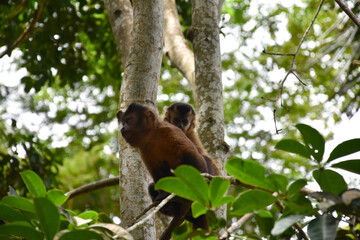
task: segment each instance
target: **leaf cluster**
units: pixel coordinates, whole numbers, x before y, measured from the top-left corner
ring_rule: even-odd
[[[17,196],[16,191],[11,195],[3,197],[0,202],[0,220],[3,224],[0,224],[0,237],[17,238],[24,238],[32,240],[53,239],[61,240],[72,239],[111,239],[111,236],[115,234],[126,239],[131,239],[133,238],[120,227],[112,223],[111,219],[104,214],[93,211],[88,211],[78,214],[72,211],[64,209],[60,206],[69,198],[62,191],[54,189],[47,191],[45,186],[39,176],[31,170],[26,170],[20,174],[31,196],[27,198]]]

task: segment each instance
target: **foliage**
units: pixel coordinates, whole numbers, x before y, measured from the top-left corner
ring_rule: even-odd
[[[41,140],[33,133],[26,131],[26,129],[18,129],[16,120],[12,118],[12,127],[8,131],[5,127],[4,123],[0,118],[0,178],[2,179],[0,183],[0,197],[7,195],[8,186],[12,186],[19,190],[20,196],[24,196],[26,192],[25,186],[21,182],[19,173],[27,169],[30,169],[36,172],[45,182],[48,187],[51,185],[56,186],[58,182],[55,177],[60,169],[58,168],[62,161],[63,149],[49,149],[47,145],[51,142]],[[21,156],[19,151],[24,151],[25,155]]]
[[[192,212],[194,216],[213,214],[214,208],[227,202],[231,205],[229,214],[232,216],[241,217],[248,213],[254,214],[258,230],[262,236],[273,239],[275,235],[285,239],[309,224],[307,232],[311,239],[336,239],[336,233],[347,231],[347,234],[354,234],[353,229],[345,228],[338,228],[339,223],[348,217],[354,221],[349,228],[360,226],[358,219],[360,215],[360,189],[349,189],[342,175],[328,168],[339,168],[359,174],[359,160],[351,160],[341,161],[334,164],[333,161],[350,154],[360,151],[360,139],[352,139],[339,144],[331,153],[327,160],[323,159],[325,142],[323,137],[316,129],[304,124],[296,124],[297,129],[301,132],[303,142],[285,139],[278,142],[276,148],[300,155],[314,165],[313,178],[321,188],[323,192],[313,192],[309,194],[302,188],[308,183],[303,179],[298,179],[290,183],[285,176],[277,174],[266,174],[268,169],[253,161],[236,158],[229,159],[225,167],[228,173],[233,176],[247,189],[236,196],[224,195],[228,189],[230,183],[218,177],[213,178],[208,186],[197,170],[189,166],[180,166],[174,172],[175,176],[162,179],[156,184],[156,188],[164,190],[193,201]],[[181,231],[181,237],[175,239],[184,239],[194,233],[185,234]],[[212,231],[222,226],[218,224],[210,224]],[[243,229],[238,229],[236,234],[243,234],[249,236]],[[312,205],[311,199],[317,199],[318,206]],[[201,236],[205,236],[203,232],[197,232]]]
[[[357,201],[347,199],[357,192],[348,190],[339,196],[340,192],[348,188],[342,176],[333,169],[342,169],[359,174],[359,160],[340,161],[341,154],[357,151],[358,141],[354,140],[340,144],[325,162],[322,155],[324,138],[306,126],[298,125],[298,129],[304,136],[304,142],[296,141],[292,126],[303,119],[321,121],[326,129],[324,133],[325,139],[331,138],[332,131],[327,128],[341,119],[341,111],[351,116],[359,109],[359,68],[351,63],[359,59],[359,32],[334,3],[326,1],[296,60],[296,73],[307,86],[303,87],[296,79],[287,81],[281,97],[282,103],[286,108],[278,109],[276,117],[283,130],[282,135],[273,136],[272,113],[273,103],[265,98],[272,98],[277,94],[279,82],[283,77],[291,62],[291,58],[282,56],[270,56],[262,53],[264,47],[269,52],[289,53],[295,50],[303,33],[312,19],[318,3],[314,0],[295,1],[287,7],[279,4],[245,0],[229,0],[224,2],[220,33],[225,39],[232,38],[232,42],[226,42],[222,57],[224,88],[225,127],[233,155],[238,157],[230,160],[227,166],[229,173],[248,184],[255,184],[258,189],[243,191],[242,187],[234,190],[232,216],[239,217],[245,212],[255,212],[254,219],[247,229],[256,229],[247,234],[242,227],[239,234],[270,236],[273,227],[290,226],[295,222],[307,223],[304,217],[313,214],[310,201],[297,192],[306,185],[305,173],[312,171],[313,176],[325,193],[314,195],[322,207],[330,205],[330,211],[341,211],[350,216],[357,208]],[[39,19],[28,38],[21,42],[17,49],[22,54],[15,60],[18,68],[25,68],[27,72],[18,87],[8,87],[0,84],[0,180],[0,196],[6,196],[8,186],[15,188],[21,197],[26,197],[27,189],[18,173],[30,168],[43,179],[47,189],[58,187],[64,190],[69,190],[90,181],[117,174],[116,157],[117,147],[115,115],[117,111],[122,70],[119,56],[103,5],[103,1],[93,0],[70,1],[54,0],[46,2]],[[14,1],[6,0],[0,2],[0,52],[13,44],[29,25],[41,0]],[[175,101],[194,102],[189,85],[180,73],[173,67],[168,59],[164,56],[159,89],[158,106],[161,110]],[[211,220],[213,230],[224,224],[213,218],[214,207],[232,198],[220,193],[227,188],[228,182],[213,178],[212,185],[200,188],[208,195],[199,195],[193,210],[197,214],[205,212]],[[116,212],[117,200],[100,206],[101,199],[116,199],[118,193],[113,190],[100,190],[70,202],[69,207],[83,211],[90,207],[97,211]],[[176,1],[184,34],[191,23],[191,1]],[[277,221],[280,212],[273,205],[274,198],[269,195],[269,190],[281,193],[277,199],[285,203],[283,222]],[[329,230],[316,228],[321,222],[333,229],[334,220],[322,213],[322,218],[315,218],[311,228],[320,233]],[[30,130],[25,113],[42,116],[38,128]],[[264,200],[242,209],[243,202],[258,195]],[[271,151],[274,145],[283,134],[293,138],[279,142],[276,147],[286,151]],[[348,1],[354,13],[359,13],[359,3]],[[349,233],[350,229],[338,229],[339,239]],[[294,230],[285,229],[281,236],[294,235]],[[188,234],[188,226],[184,224],[178,233]],[[47,129],[49,134],[42,138],[40,133]],[[218,194],[214,194],[214,189],[223,189]],[[271,206],[266,209],[260,207],[267,204]],[[73,234],[86,234],[80,230]],[[315,142],[311,134],[318,137]],[[178,183],[186,186],[186,181]],[[321,202],[325,197],[329,201]]]
[[[217,239],[216,231],[226,226],[226,220],[217,218],[214,211],[218,207],[228,203],[231,216],[239,218],[247,214],[253,214],[257,228],[261,236],[272,239],[276,236],[283,238],[289,237],[301,230],[300,234],[304,234],[302,228],[308,225],[307,233],[310,239],[336,239],[336,232],[339,240],[345,234],[353,234],[357,231],[354,227],[360,226],[358,219],[360,215],[360,189],[349,189],[342,175],[328,168],[339,168],[359,174],[360,160],[353,160],[337,161],[342,157],[360,151],[360,139],[352,139],[344,142],[335,147],[327,160],[323,159],[323,153],[325,141],[322,136],[316,129],[304,124],[297,124],[297,128],[301,134],[303,142],[285,139],[278,142],[276,148],[300,155],[314,165],[313,177],[323,191],[307,193],[303,188],[307,183],[306,179],[300,179],[290,182],[285,176],[273,173],[269,174],[266,168],[253,161],[236,158],[230,158],[225,167],[228,173],[237,179],[233,183],[247,189],[227,195],[231,181],[219,177],[214,177],[207,183],[204,177],[193,167],[184,165],[175,169],[173,177],[163,178],[157,182],[156,189],[164,190],[193,201],[191,208],[194,217],[206,214],[212,233],[207,233],[202,230],[192,231],[188,223],[182,225],[174,232],[174,240],[186,239],[190,237],[197,239]],[[21,173],[21,177],[25,184],[31,196],[26,198],[18,196],[14,190],[10,195],[2,198],[0,202],[0,219],[3,223],[0,227],[0,236],[16,236],[34,239],[71,239],[78,236],[82,239],[112,239],[110,233],[119,235],[127,239],[132,239],[127,231],[116,225],[109,223],[109,219],[94,211],[88,211],[78,214],[60,207],[69,198],[59,190],[53,189],[48,191],[39,176],[32,171],[27,170]],[[344,221],[345,217],[352,218],[350,228],[338,228],[340,221]],[[239,227],[234,233],[246,236],[252,235]],[[317,200],[319,205],[312,205],[311,199]]]
[[[0,220],[3,224],[0,224],[0,238],[8,237],[10,239],[26,238],[31,240],[54,239],[64,240],[69,239],[110,239],[112,235],[117,234],[125,239],[132,239],[130,235],[120,227],[114,224],[106,215],[92,211],[88,211],[78,214],[72,211],[64,209],[60,206],[69,198],[62,191],[54,189],[47,191],[45,186],[39,176],[31,170],[26,170],[20,174],[31,196],[26,198],[17,196],[16,191],[11,195],[3,197],[0,202]]]

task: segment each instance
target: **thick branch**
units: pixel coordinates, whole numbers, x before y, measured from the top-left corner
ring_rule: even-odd
[[[72,190],[66,193],[67,197],[68,196],[70,197],[66,200],[69,200],[79,195],[97,190],[105,187],[114,186],[119,184],[119,177],[114,177],[110,178],[104,179],[98,181],[87,184],[80,187]]]
[[[188,81],[191,87],[195,99],[196,98],[195,77],[195,71],[194,54],[188,45],[182,32],[178,14],[177,12],[175,0],[163,0],[164,6],[164,23],[165,49],[166,53],[170,60],[172,65],[178,69],[184,76]]]
[[[335,0],[340,7],[349,17],[360,29],[360,20],[351,10],[343,0]]]
[[[2,53],[0,54],[0,58],[1,58],[7,54],[10,55],[13,50],[23,41],[28,37],[33,30],[37,21],[38,21],[41,15],[42,10],[45,3],[45,0],[42,0],[35,12],[35,15],[29,26],[20,36],[13,44],[12,46],[11,46]]]

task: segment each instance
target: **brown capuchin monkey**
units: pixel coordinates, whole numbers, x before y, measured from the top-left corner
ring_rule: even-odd
[[[208,169],[210,174],[215,175],[220,175],[220,171],[217,165],[214,160],[210,158],[198,136],[195,131],[195,127],[196,115],[194,110],[192,106],[186,103],[175,103],[168,107],[164,118],[164,122],[168,122],[176,126],[182,130],[185,134],[194,144],[198,150],[200,154],[204,157],[207,163]]]
[[[123,114],[120,110],[117,114],[117,118],[122,124],[121,133],[123,137],[131,146],[139,149],[143,162],[153,178],[154,182],[149,185],[149,192],[153,201],[160,201],[167,197],[169,194],[163,191],[155,191],[154,184],[163,177],[172,176],[171,169],[175,169],[182,164],[190,165],[194,167],[202,173],[209,173],[207,163],[195,146],[185,135],[180,129],[169,123],[165,122],[159,122],[157,115],[154,111],[149,108],[137,103],[132,103]],[[192,202],[176,196],[176,198],[163,207],[159,212],[174,217],[169,225],[161,235],[160,240],[167,240],[171,238],[172,231],[186,219],[193,223],[193,228],[202,228],[209,232],[208,224],[205,215],[199,216],[197,219],[192,217],[190,208]]]

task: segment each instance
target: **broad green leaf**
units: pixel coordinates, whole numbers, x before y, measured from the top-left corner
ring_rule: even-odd
[[[324,239],[328,240],[332,240],[336,238],[336,234],[337,230],[338,222],[332,215],[328,214],[324,214],[324,215],[316,217],[316,218],[311,221],[310,221],[307,232],[311,240],[324,240]]]
[[[307,185],[307,181],[304,179],[299,179],[291,183],[288,189],[287,194],[290,196],[300,191],[303,187]]]
[[[88,211],[81,213],[77,216],[83,219],[89,219],[96,220],[98,219],[98,215],[100,215],[95,211]]]
[[[51,201],[57,206],[61,206],[68,198],[70,196],[66,196],[62,191],[56,189],[52,189],[47,192],[47,198]]]
[[[182,181],[179,178],[175,177],[164,177],[166,178],[162,178],[156,183],[155,188],[157,190],[161,189],[167,192],[173,193],[180,197],[194,201],[198,201],[201,202],[202,200],[195,195],[189,187]]]
[[[208,189],[208,184],[204,178],[200,173],[198,170],[191,166],[186,165],[182,165],[175,169],[174,174],[182,180],[192,191],[201,201],[198,201],[205,205],[207,204],[209,200]]]
[[[223,179],[219,177],[216,177],[212,179],[209,186],[209,194],[211,203],[213,207],[217,207],[229,202],[230,201],[234,199],[232,196],[225,196],[224,198],[224,195],[227,191],[230,185],[230,181],[226,180],[223,180]]]
[[[275,202],[276,198],[270,193],[259,190],[249,190],[242,192],[233,204],[231,213],[237,215],[242,215],[246,213],[252,212],[266,207]]]
[[[323,136],[315,129],[307,125],[303,124],[297,124],[296,127],[300,132],[306,145],[307,145],[310,152],[317,162],[319,163],[323,160],[322,159],[324,152],[325,146],[325,142]]]
[[[343,142],[336,146],[334,150],[331,153],[327,162],[329,162],[334,161],[332,160],[351,154],[360,151],[360,138],[356,138],[358,139],[353,139]]]
[[[277,174],[272,174],[268,176],[268,180],[269,178],[273,183],[274,186],[276,186],[277,190],[281,191],[283,194],[284,192],[285,194],[288,183],[288,179],[283,175]]]
[[[295,140],[294,140],[287,139],[279,141],[274,148],[286,151],[300,155],[306,158],[310,158],[310,154],[308,150],[304,145],[299,142]]]
[[[30,170],[27,170],[23,172],[22,171],[21,176],[28,190],[33,197],[45,197],[46,195],[46,188],[43,182],[39,176],[34,172]]]
[[[33,228],[29,226],[26,226],[22,224],[19,222],[15,223],[9,223],[11,224],[0,225],[0,231],[1,235],[6,236],[15,236],[22,237],[28,240],[43,240],[43,236],[37,231]]]
[[[347,185],[345,181],[341,175],[331,170],[327,170],[322,169],[313,171],[313,176],[316,181],[324,192],[328,192],[337,195],[347,189]]]
[[[75,240],[73,239],[80,240],[90,240],[88,239],[95,240],[103,240],[102,236],[95,232],[88,230],[73,230],[75,231],[68,232],[60,236],[59,240]]]
[[[274,225],[274,221],[273,216],[269,211],[260,211],[259,213],[255,214],[255,219],[257,224],[258,224],[260,231],[264,237],[269,236]]]
[[[271,232],[272,235],[276,236],[281,234],[298,221],[304,218],[306,216],[302,215],[292,215],[282,218],[275,222],[275,224]]]
[[[253,161],[238,159],[240,158],[233,158],[228,160],[227,165],[226,163],[225,168],[229,174],[233,176],[241,182],[249,185],[258,187],[273,191],[276,191],[276,187],[273,184],[269,179],[265,178],[265,168],[259,164]]]
[[[207,208],[205,206],[198,202],[193,202],[191,206],[192,214],[194,218],[196,218],[206,213],[207,212]]]
[[[34,206],[40,222],[40,225],[45,235],[47,240],[52,240],[58,230],[60,222],[60,216],[57,208],[51,201],[46,198],[35,198],[34,201]]]
[[[287,199],[284,201],[285,207],[283,212],[283,216],[293,215],[297,215],[300,214],[309,216],[314,214],[315,212],[310,200],[308,199],[303,195],[298,193],[298,194],[293,195],[291,198]]]
[[[1,203],[21,210],[30,212],[35,213],[35,209],[33,203],[29,200],[25,198],[21,197],[10,196],[6,196],[1,199]]]
[[[0,220],[6,221],[7,222],[22,221],[26,221],[25,217],[18,211],[8,206],[0,204]]]
[[[340,162],[332,165],[331,167],[344,169],[345,170],[358,174],[360,174],[360,159],[355,159],[353,160],[349,160]]]

